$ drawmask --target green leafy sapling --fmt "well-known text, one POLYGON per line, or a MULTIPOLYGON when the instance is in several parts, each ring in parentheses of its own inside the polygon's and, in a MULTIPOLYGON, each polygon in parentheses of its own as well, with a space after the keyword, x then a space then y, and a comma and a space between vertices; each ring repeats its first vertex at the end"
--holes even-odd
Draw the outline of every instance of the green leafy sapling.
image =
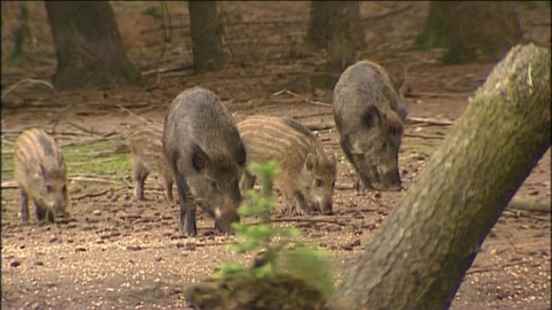
POLYGON ((232 224, 237 236, 237 242, 232 249, 239 253, 257 253, 254 263, 249 267, 234 263, 228 263, 223 265, 217 276, 221 278, 234 277, 249 277, 258 279, 274 277, 284 274, 301 280, 315 288, 327 296, 333 292, 334 284, 330 263, 325 253, 318 249, 312 248, 299 241, 300 231, 293 227, 277 227, 270 224, 270 215, 276 203, 272 188, 274 178, 279 172, 278 164, 273 161, 262 164, 252 163, 248 168, 260 181, 260 191, 250 190, 246 193, 245 203, 240 207, 239 212, 242 217, 258 217, 263 221, 251 224, 243 223, 232 224))

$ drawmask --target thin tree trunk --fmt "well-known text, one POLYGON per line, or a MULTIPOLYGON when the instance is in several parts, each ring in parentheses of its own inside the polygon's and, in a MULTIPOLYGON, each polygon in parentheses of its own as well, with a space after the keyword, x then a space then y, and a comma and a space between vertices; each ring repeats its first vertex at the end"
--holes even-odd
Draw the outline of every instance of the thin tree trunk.
POLYGON ((479 59, 483 60, 494 61, 501 59, 511 47, 520 42, 522 38, 522 32, 515 6, 519 5, 512 2, 474 1, 432 1, 429 14, 423 32, 417 37, 417 46, 424 48, 442 47, 448 49, 443 59, 444 63, 464 63, 474 61, 479 59))
POLYGON ((57 64, 57 70, 53 79, 57 89, 69 89, 85 87, 110 87, 128 84, 133 84, 139 81, 139 73, 127 58, 115 19, 114 14, 109 2, 103 1, 44 1, 56 48, 57 64))
POLYGON ((223 26, 218 16, 217 6, 216 1, 188 1, 188 5, 191 25, 192 47, 194 66, 195 72, 201 72, 219 70, 223 68, 225 63, 225 59, 222 44, 223 26))
POLYGON ((330 78, 329 87, 333 88, 339 77, 344 70, 355 62, 357 58, 357 54, 358 38, 363 36, 359 36, 358 32, 362 32, 362 28, 359 27, 360 15, 360 7, 358 1, 329 1, 327 5, 332 13, 329 23, 328 59, 327 64, 328 73, 330 78))
POLYGON ((310 16, 310 21, 309 28, 307 36, 307 41, 312 44, 315 48, 322 49, 326 48, 328 44, 329 40, 329 24, 331 13, 329 1, 311 1, 310 16))
POLYGON ((445 309, 449 307, 467 271, 477 254, 483 241, 512 197, 550 145, 551 129, 550 50, 529 45, 514 47, 505 59, 496 66, 484 85, 477 91, 475 96, 442 145, 434 154, 418 180, 411 187, 397 209, 385 221, 380 230, 376 232, 347 276, 341 291, 337 294, 343 307, 349 309, 445 309))

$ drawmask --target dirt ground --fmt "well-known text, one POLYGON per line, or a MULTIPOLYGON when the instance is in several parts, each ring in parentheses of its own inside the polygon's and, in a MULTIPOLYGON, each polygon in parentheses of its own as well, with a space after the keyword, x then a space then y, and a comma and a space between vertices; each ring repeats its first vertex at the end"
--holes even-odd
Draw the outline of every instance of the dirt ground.
MULTIPOLYGON (((326 248, 335 260, 338 278, 389 213, 394 209, 405 192, 357 193, 352 187, 354 176, 339 147, 331 113, 331 92, 313 87, 307 76, 321 69, 325 53, 306 49, 300 44, 307 28, 308 2, 226 2, 222 4, 226 26, 225 44, 229 63, 223 71, 197 75, 185 69, 191 62, 188 16, 184 3, 166 2, 172 17, 170 27, 162 27, 162 20, 149 12, 158 11, 158 2, 112 2, 130 59, 145 73, 145 86, 113 89, 57 92, 40 85, 22 86, 9 94, 2 102, 2 202, 1 206, 2 236, 2 309, 168 309, 184 307, 183 292, 187 286, 208 277, 221 263, 231 261, 249 262, 251 257, 234 254, 227 247, 235 238, 214 233, 212 220, 200 212, 198 238, 185 238, 176 227, 176 204, 165 201, 156 174, 147 180, 145 202, 134 201, 128 164, 121 170, 80 171, 78 163, 68 163, 70 180, 71 220, 53 225, 22 225, 19 220, 18 193, 12 182, 13 141, 27 127, 41 127, 53 132, 57 140, 65 147, 105 142, 88 163, 100 167, 114 158, 127 124, 142 121, 117 106, 121 106, 143 117, 161 122, 168 104, 184 88, 201 85, 215 91, 239 120, 251 114, 284 115, 294 117, 304 124, 322 128, 317 131, 327 151, 334 152, 340 158, 334 204, 335 215, 315 217, 328 221, 283 223, 299 227, 308 243, 326 248), (154 72, 157 68, 166 69, 161 75, 154 72), (165 32, 170 41, 164 45, 165 32)), ((484 82, 494 63, 443 66, 436 61, 443 51, 419 51, 412 48, 415 36, 422 28, 428 9, 428 2, 374 2, 361 3, 367 45, 359 54, 382 64, 392 72, 400 72, 402 64, 409 64, 407 101, 410 117, 456 120, 462 114, 470 95, 484 82)), ((550 309, 551 273, 550 212, 519 211, 507 209, 484 243, 455 298, 451 309, 550 309)), ((42 2, 28 2, 30 35, 25 44, 25 54, 20 63, 12 64, 8 60, 19 2, 2 2, 2 91, 19 80, 29 78, 48 80, 55 73, 56 59, 42 2)), ((400 153, 401 174, 406 188, 414 182, 433 152, 445 138, 450 126, 408 121, 400 153)), ((526 3, 518 6, 526 39, 550 46, 550 7, 526 3)), ((515 196, 550 203, 550 154, 549 150, 515 196)))

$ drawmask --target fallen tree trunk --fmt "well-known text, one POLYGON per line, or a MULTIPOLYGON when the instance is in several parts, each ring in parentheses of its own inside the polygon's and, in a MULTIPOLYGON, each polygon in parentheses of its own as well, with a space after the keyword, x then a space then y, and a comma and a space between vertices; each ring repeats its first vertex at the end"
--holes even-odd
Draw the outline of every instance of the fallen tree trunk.
POLYGON ((346 309, 445 309, 449 307, 467 271, 476 256, 483 241, 494 225, 512 197, 550 145, 551 133, 550 50, 529 45, 512 49, 504 60, 496 66, 484 85, 480 88, 462 116, 456 123, 441 146, 434 154, 415 184, 411 186, 395 212, 388 216, 382 226, 369 241, 363 253, 349 272, 339 294, 338 307, 346 309))

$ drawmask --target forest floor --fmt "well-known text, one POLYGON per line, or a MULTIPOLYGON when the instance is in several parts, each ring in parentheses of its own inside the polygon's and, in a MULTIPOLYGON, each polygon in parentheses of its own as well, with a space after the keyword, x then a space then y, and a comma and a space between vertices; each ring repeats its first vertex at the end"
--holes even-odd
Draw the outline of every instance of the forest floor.
MULTIPOLYGON (((185 238, 178 230, 176 224, 177 205, 166 201, 156 175, 148 177, 145 202, 134 201, 130 167, 123 146, 127 125, 143 121, 126 110, 160 123, 171 100, 185 88, 201 85, 217 93, 239 121, 251 114, 266 114, 292 117, 307 125, 315 127, 327 151, 334 152, 339 159, 337 185, 334 200, 334 216, 315 216, 312 221, 291 221, 280 224, 298 226, 309 244, 325 248, 335 262, 338 280, 388 214, 395 209, 405 192, 357 193, 352 186, 354 175, 339 146, 333 122, 330 91, 317 88, 309 78, 324 64, 324 52, 311 52, 302 46, 308 18, 308 2, 223 2, 223 11, 227 26, 225 43, 229 63, 223 71, 197 75, 186 69, 191 62, 188 16, 184 3, 166 2, 172 17, 170 27, 162 27, 157 2, 112 2, 129 57, 144 72, 145 86, 102 90, 53 91, 42 85, 20 86, 2 99, 2 190, 1 201, 2 309, 171 309, 184 307, 184 288, 208 277, 224 262, 237 261, 249 263, 252 257, 232 253, 228 248, 235 238, 214 233, 212 220, 200 211, 198 238, 185 238), (13 181, 13 143, 22 130, 31 127, 41 127, 52 133, 63 147, 68 167, 71 221, 52 225, 21 225, 19 215, 19 195, 13 181), (170 42, 163 45, 164 29, 171 29, 170 42), (166 69, 160 74, 154 73, 157 68, 166 69)), ((411 120, 407 122, 400 154, 401 175, 406 188, 415 181, 433 152, 446 138, 450 125, 412 121, 421 118, 453 121, 460 117, 474 91, 484 82, 495 63, 478 63, 466 65, 443 65, 438 62, 442 50, 421 51, 411 48, 428 12, 428 2, 374 2, 361 4, 367 44, 359 56, 378 62, 395 75, 409 65, 407 102, 411 120)), ((487 238, 454 299, 452 309, 551 309, 551 269, 550 210, 530 211, 506 209, 487 238)), ((56 59, 42 2, 29 2, 29 34, 24 57, 15 65, 8 61, 19 1, 2 2, 2 92, 19 80, 30 78, 47 80, 55 73, 56 59)), ((526 38, 550 46, 550 8, 531 3, 520 5, 520 14, 526 38)), ((550 149, 541 160, 516 194, 516 198, 550 203, 550 149)))

